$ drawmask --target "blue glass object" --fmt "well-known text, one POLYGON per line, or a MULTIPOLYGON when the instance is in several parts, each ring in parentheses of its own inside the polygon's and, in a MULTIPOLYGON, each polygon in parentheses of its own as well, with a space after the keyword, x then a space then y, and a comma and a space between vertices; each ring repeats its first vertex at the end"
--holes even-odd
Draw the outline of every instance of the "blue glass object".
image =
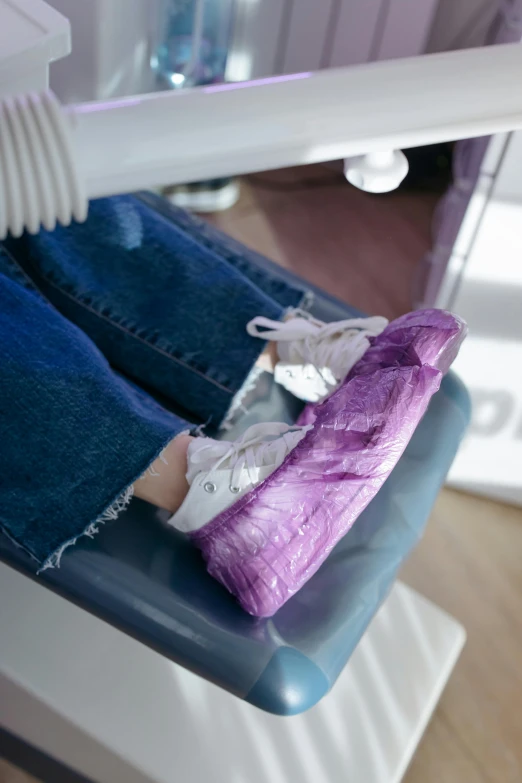
POLYGON ((163 89, 177 89, 215 83, 224 82, 232 21, 234 0, 166 0, 162 12, 160 41, 151 58, 151 65, 156 74, 158 86, 163 89))

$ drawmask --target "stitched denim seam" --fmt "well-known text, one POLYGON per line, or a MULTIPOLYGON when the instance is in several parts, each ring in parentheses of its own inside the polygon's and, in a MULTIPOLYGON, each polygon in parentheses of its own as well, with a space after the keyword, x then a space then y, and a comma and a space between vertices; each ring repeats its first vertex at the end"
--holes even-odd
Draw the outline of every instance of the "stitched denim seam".
MULTIPOLYGON (((190 234, 191 238, 193 239, 233 264, 239 271, 243 272, 247 271, 249 277, 266 282, 266 276, 252 265, 248 260, 241 259, 237 252, 231 246, 227 245, 226 238, 223 238, 222 243, 218 244, 206 231, 207 227, 204 223, 201 228, 201 232, 197 236, 190 234)), ((280 291, 291 288, 284 280, 273 280, 268 282, 270 290, 280 291)), ((191 226, 184 225, 183 230, 190 232, 191 226)))
POLYGON ((56 289, 80 306, 87 310, 99 318, 103 319, 114 327, 122 331, 134 339, 144 344, 152 350, 164 356, 173 362, 198 375, 211 384, 230 395, 234 395, 236 393, 217 381, 211 378, 203 372, 191 366, 185 361, 174 356, 168 352, 156 346, 144 338, 137 335, 125 326, 103 314, 66 290, 60 285, 44 275, 40 274, 42 280, 56 289))
MULTIPOLYGON (((109 318, 75 297, 71 294, 49 279, 41 275, 42 279, 59 290, 65 295, 68 296, 83 307, 88 309, 96 315, 106 320, 113 325, 140 341, 145 343, 149 347, 161 354, 166 356, 174 362, 183 364, 182 360, 179 360, 161 349, 145 340, 114 320, 109 318)), ((54 311, 58 313, 59 311, 38 287, 26 272, 15 257, 4 247, 2 247, 3 252, 10 263, 15 273, 19 273, 23 279, 29 284, 28 291, 36 295, 48 306, 54 311)), ((202 376, 210 383, 214 384, 233 397, 235 393, 207 376, 203 373, 194 368, 188 366, 189 370, 202 376)), ((20 285, 23 283, 17 281, 20 285)))
MULTIPOLYGON (((136 334, 122 324, 120 324, 112 318, 104 315, 72 294, 46 275, 38 272, 38 276, 46 283, 54 288, 69 299, 90 312, 98 318, 102 319, 116 328, 138 341, 142 343, 152 350, 164 356, 175 364, 177 364, 194 373, 222 391, 233 396, 235 392, 207 375, 203 372, 191 366, 182 359, 180 359, 136 334)), ((27 259, 32 266, 31 259, 27 259)))
MULTIPOLYGON (((34 282, 26 272, 15 257, 2 245, 2 250, 14 269, 14 273, 18 272, 21 277, 28 285, 27 290, 32 293, 37 295, 50 307, 54 310, 56 309, 34 282)), ((16 280, 17 284, 22 285, 22 281, 16 280)))
POLYGON ((25 544, 23 544, 8 531, 4 524, 0 524, 0 532, 7 538, 9 542, 22 551, 35 562, 39 564, 41 562, 31 549, 25 544))
MULTIPOLYGON (((199 219, 192 215, 176 214, 175 219, 159 213, 162 218, 188 234, 193 240, 230 262, 241 272, 248 272, 247 276, 266 283, 266 275, 256 268, 254 264, 247 259, 241 258, 239 251, 235 246, 237 241, 225 235, 221 236, 219 242, 213 238, 214 228, 210 226, 204 221, 199 219)), ((284 280, 280 279, 269 280, 269 291, 280 291, 292 289, 290 285, 284 280)), ((308 292, 304 289, 302 293, 304 298, 308 292)), ((251 251, 256 256, 260 255, 255 251, 251 251)))

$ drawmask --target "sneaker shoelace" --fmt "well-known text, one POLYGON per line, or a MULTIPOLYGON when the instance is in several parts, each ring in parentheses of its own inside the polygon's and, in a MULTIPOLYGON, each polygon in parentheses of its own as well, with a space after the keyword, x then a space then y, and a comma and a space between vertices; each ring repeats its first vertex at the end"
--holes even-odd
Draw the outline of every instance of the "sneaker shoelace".
POLYGON ((226 463, 231 471, 231 491, 239 491, 241 472, 246 469, 250 481, 253 485, 257 480, 255 470, 261 466, 273 464, 280 465, 288 454, 304 436, 313 425, 301 426, 278 423, 261 423, 250 426, 239 439, 233 442, 209 440, 207 444, 201 446, 191 458, 187 477, 190 482, 202 469, 213 473, 226 463))
POLYGON ((337 380, 342 380, 357 361, 364 355, 370 344, 368 338, 379 335, 388 324, 388 319, 379 316, 349 319, 337 322, 323 324, 313 319, 305 312, 293 311, 291 319, 281 322, 271 320, 262 316, 255 317, 247 326, 247 330, 250 335, 271 341, 282 342, 296 342, 295 348, 305 363, 312 364, 320 375, 323 368, 329 368, 337 380))

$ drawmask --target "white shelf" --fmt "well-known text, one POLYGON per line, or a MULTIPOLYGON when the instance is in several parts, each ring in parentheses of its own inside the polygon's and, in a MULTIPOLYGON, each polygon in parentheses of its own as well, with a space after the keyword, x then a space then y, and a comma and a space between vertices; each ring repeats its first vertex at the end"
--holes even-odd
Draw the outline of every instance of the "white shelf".
POLYGON ((0 656, 0 721, 7 729, 99 783, 274 783, 399 783, 457 659, 465 639, 465 632, 455 620, 405 585, 397 582, 330 694, 306 714, 288 718, 269 715, 197 677, 6 566, 0 564, 0 627, 10 631, 3 634, 0 656))
POLYGON ((0 96, 33 90, 45 89, 48 84, 48 67, 50 62, 69 54, 71 47, 69 21, 42 0, 0 0, 0 96))

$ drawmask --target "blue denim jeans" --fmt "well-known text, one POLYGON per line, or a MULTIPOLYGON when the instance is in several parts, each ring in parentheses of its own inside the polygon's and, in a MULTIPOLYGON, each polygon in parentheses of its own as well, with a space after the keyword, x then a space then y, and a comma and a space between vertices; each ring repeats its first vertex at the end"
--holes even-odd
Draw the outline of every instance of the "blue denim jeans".
POLYGON ((130 495, 128 490, 175 435, 198 424, 219 425, 259 355, 262 343, 246 334, 245 325, 256 314, 278 319, 287 307, 301 305, 306 293, 256 267, 254 254, 179 210, 169 210, 167 218, 134 196, 123 196, 92 202, 87 223, 6 242, 0 250, 0 528, 40 564, 52 564, 63 546, 115 514, 130 495))

